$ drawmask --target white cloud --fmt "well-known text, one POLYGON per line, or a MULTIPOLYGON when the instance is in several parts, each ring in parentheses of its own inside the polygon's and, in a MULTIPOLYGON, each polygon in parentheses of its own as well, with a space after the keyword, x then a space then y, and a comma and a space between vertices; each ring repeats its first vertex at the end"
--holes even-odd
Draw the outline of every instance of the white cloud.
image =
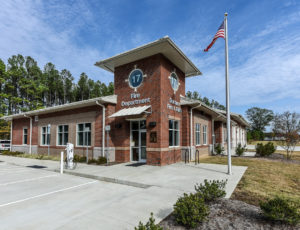
POLYGON ((93 26, 97 26, 93 22, 91 13, 82 1, 77 2, 77 5, 68 6, 61 4, 53 4, 52 7, 48 5, 46 10, 42 2, 20 1, 3 1, 0 13, 0 29, 6 36, 0 36, 0 41, 1 59, 8 59, 11 55, 20 53, 25 56, 31 56, 37 60, 41 68, 49 61, 56 65, 58 69, 68 68, 77 79, 81 72, 88 69, 87 74, 96 80, 100 80, 106 82, 113 80, 112 75, 103 71, 99 71, 97 67, 93 66, 95 62, 102 58, 107 58, 107 49, 98 50, 94 47, 82 46, 76 45, 74 37, 80 28, 86 25, 93 26))
MULTIPOLYGON (((236 106, 249 106, 266 103, 275 105, 278 100, 286 100, 290 99, 290 103, 295 103, 295 101, 300 100, 300 70, 299 66, 300 60, 300 33, 295 23, 300 21, 294 14, 290 16, 286 16, 287 20, 283 20, 282 24, 279 23, 280 18, 274 22, 270 22, 269 25, 277 25, 275 31, 267 25, 264 30, 260 31, 256 34, 242 40, 238 43, 230 47, 230 71, 231 93, 231 105, 236 106), (293 26, 294 30, 284 30, 289 26, 293 26), (283 32, 278 32, 279 29, 283 32)), ((188 89, 200 91, 201 94, 225 103, 225 87, 224 64, 224 58, 223 49, 217 49, 220 47, 213 47, 213 51, 206 56, 201 56, 201 61, 199 55, 194 58, 198 66, 202 66, 203 76, 189 80, 187 84, 188 89)), ((291 107, 299 109, 299 104, 291 107)))

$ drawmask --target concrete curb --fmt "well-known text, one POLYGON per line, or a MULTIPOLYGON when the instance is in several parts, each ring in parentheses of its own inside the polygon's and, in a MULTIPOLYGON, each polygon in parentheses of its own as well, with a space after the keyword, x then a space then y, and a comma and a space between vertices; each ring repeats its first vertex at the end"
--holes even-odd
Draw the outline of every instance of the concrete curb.
MULTIPOLYGON (((134 187, 146 189, 154 185, 149 185, 135 182, 123 180, 121 180, 114 178, 99 176, 87 174, 70 171, 64 171, 64 174, 68 174, 70 175, 82 177, 86 178, 93 179, 101 181, 113 183, 125 185, 134 187)), ((48 169, 49 171, 60 172, 60 170, 56 169, 54 170, 48 169)))

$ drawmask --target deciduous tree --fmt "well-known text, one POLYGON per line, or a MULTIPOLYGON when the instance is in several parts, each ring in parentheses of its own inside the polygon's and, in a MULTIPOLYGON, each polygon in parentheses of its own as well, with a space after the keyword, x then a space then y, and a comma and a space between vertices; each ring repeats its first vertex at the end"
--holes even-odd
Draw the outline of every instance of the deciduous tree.
POLYGON ((287 159, 291 159, 294 151, 295 147, 300 140, 300 114, 295 112, 292 113, 288 111, 284 112, 285 113, 275 115, 273 123, 273 131, 275 135, 280 141, 281 145, 286 151, 286 155, 287 159))

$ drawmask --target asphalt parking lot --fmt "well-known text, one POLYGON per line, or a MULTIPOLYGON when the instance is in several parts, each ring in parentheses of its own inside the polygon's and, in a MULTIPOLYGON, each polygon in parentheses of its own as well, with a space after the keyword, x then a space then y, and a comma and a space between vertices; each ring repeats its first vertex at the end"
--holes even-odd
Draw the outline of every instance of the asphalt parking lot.
MULTIPOLYGON (((196 181, 200 183, 204 178, 213 179, 224 179, 230 177, 224 173, 224 166, 201 165, 198 169, 192 165, 186 166, 179 164, 164 167, 144 166, 135 168, 122 164, 110 167, 86 166, 79 167, 79 171, 96 175, 103 175, 107 177, 119 178, 125 181, 130 181, 149 186, 144 187, 107 182, 76 176, 52 172, 43 167, 33 167, 40 161, 29 159, 20 159, 1 156, 0 169, 0 229, 134 229, 140 220, 146 222, 152 211, 158 222, 172 212, 173 205, 179 196, 186 192, 193 191, 193 187, 196 181), (28 162, 22 166, 12 164, 12 162, 18 162, 28 162)), ((233 167, 234 176, 229 181, 228 193, 230 195, 246 169, 245 167, 233 167)), ((45 161, 41 162, 46 165, 45 161)))

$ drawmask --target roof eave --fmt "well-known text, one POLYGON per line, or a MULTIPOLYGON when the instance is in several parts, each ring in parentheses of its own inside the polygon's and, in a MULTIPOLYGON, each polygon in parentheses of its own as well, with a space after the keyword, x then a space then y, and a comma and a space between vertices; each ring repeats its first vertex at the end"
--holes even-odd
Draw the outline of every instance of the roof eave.
MULTIPOLYGON (((104 69, 110 72, 114 73, 114 70, 109 67, 108 67, 107 63, 120 58, 130 55, 139 51, 155 45, 157 45, 164 42, 168 42, 177 52, 190 66, 194 71, 189 73, 185 72, 185 76, 188 77, 202 75, 201 71, 194 65, 191 61, 168 36, 166 36, 162 38, 150 43, 138 47, 122 53, 115 55, 112 57, 99 61, 94 64, 96 66, 104 69)), ((116 67, 118 66, 114 66, 114 68, 116 67)))
POLYGON ((115 104, 117 103, 113 101, 113 97, 116 97, 116 95, 111 95, 109 96, 96 98, 82 101, 75 102, 67 104, 57 106, 49 107, 37 110, 30 111, 18 114, 17 114, 6 116, 1 117, 0 119, 8 121, 15 119, 17 119, 28 116, 32 116, 44 114, 57 112, 74 109, 90 106, 94 105, 97 101, 103 104, 115 104))

